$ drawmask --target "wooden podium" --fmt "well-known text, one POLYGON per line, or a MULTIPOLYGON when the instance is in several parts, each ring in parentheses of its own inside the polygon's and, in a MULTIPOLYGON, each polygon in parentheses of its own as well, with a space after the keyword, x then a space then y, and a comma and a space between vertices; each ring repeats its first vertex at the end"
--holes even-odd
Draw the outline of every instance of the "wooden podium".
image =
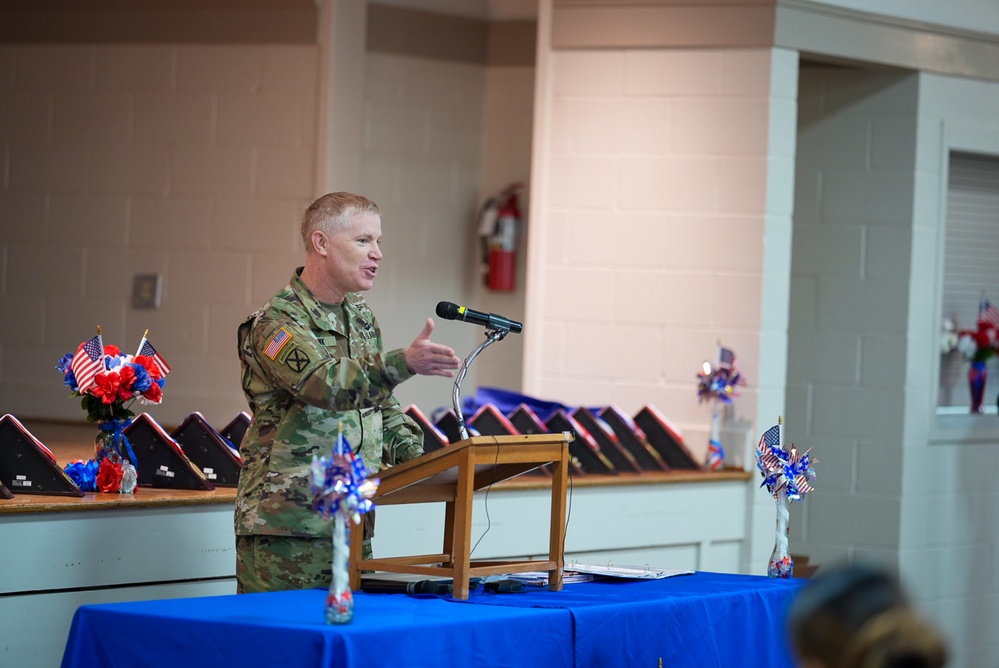
POLYGON ((360 589, 361 572, 365 570, 449 577, 453 580, 452 594, 455 599, 467 600, 469 591, 469 578, 500 574, 533 571, 549 571, 549 590, 561 590, 564 559, 568 449, 571 433, 505 436, 477 436, 466 439, 403 464, 380 471, 380 486, 373 499, 376 505, 445 502, 443 551, 439 554, 362 559, 363 523, 351 526, 350 587, 355 590, 360 589), (550 538, 548 560, 494 561, 470 561, 473 493, 496 483, 524 473, 544 464, 552 464, 550 538))

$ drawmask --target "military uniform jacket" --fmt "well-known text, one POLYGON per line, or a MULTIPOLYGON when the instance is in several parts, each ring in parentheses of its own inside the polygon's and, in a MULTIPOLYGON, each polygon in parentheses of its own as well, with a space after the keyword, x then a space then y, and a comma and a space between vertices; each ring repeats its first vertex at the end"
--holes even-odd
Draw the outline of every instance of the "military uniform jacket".
POLYGON ((348 294, 340 307, 332 308, 317 301, 300 278, 300 267, 289 284, 239 327, 238 340, 243 389, 253 416, 239 450, 244 464, 239 479, 235 516, 236 535, 330 536, 331 523, 311 509, 310 468, 313 456, 329 456, 341 423, 346 438, 373 475, 383 464, 404 462, 423 454, 421 429, 401 409, 392 392, 398 384, 414 375, 406 365, 403 349, 383 353, 381 333, 372 313, 359 293, 348 294))

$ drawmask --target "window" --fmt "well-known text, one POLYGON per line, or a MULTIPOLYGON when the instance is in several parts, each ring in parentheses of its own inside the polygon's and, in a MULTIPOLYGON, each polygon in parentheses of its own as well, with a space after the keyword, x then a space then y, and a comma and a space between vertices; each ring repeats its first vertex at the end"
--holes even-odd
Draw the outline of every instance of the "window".
MULTIPOLYGON (((952 322, 957 330, 975 330, 978 317, 980 300, 984 297, 999 307, 999 157, 959 152, 951 152, 949 162, 944 259, 944 270, 941 320, 952 322)), ((937 402, 939 413, 968 413, 971 401, 968 379, 969 363, 957 349, 941 355, 940 380, 937 402)), ((999 382, 999 358, 994 356, 987 364, 988 381, 986 385, 983 402, 987 412, 995 412, 999 382)))

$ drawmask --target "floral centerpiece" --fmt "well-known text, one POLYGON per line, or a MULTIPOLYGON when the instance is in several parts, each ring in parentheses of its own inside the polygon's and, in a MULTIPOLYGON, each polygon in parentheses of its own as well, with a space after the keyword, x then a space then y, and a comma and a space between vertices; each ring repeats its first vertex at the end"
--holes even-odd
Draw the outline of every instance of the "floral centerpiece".
POLYGON ((960 353, 963 359, 969 362, 968 378, 970 397, 970 413, 983 413, 984 391, 988 381, 987 361, 999 352, 999 309, 984 297, 980 301, 975 330, 956 330, 949 320, 944 321, 941 343, 942 352, 946 354, 955 349, 960 353))
POLYGON ((138 462, 124 432, 135 414, 130 408, 135 401, 145 404, 159 404, 162 400, 166 374, 171 368, 156 351, 144 335, 135 355, 124 354, 116 345, 104 345, 99 327, 97 336, 80 344, 75 353, 65 355, 55 367, 64 375, 64 382, 71 391, 71 397, 81 397, 81 406, 86 413, 88 423, 97 424, 100 430, 95 440, 95 458, 87 461, 74 460, 64 469, 82 491, 134 493, 136 486, 138 462))
POLYGON ((965 360, 974 363, 982 363, 986 362, 997 353, 997 328, 987 321, 978 321, 975 330, 960 330, 957 335, 956 348, 965 360))

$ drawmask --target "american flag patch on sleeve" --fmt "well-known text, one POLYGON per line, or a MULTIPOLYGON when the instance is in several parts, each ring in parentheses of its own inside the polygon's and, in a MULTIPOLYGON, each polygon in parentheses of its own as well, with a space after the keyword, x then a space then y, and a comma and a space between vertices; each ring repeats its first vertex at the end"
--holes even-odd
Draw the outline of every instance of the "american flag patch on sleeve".
POLYGON ((282 326, 274 335, 264 349, 263 353, 273 361, 282 349, 292 338, 292 334, 282 326))

